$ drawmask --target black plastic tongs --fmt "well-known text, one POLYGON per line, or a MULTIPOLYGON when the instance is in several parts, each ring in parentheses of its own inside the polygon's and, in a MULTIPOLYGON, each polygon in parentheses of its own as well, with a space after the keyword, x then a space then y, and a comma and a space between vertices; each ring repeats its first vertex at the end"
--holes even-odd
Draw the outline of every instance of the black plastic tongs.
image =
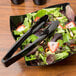
POLYGON ((44 15, 46 16, 41 17, 33 26, 30 30, 23 35, 13 46, 2 60, 2 64, 3 62, 6 67, 7 67, 15 62, 21 58, 25 56, 26 56, 26 54, 30 52, 30 51, 38 45, 35 45, 44 39, 50 34, 54 32, 57 27, 58 24, 59 26, 59 21, 54 21, 46 27, 40 35, 39 38, 32 43, 27 47, 22 50, 17 54, 14 56, 12 56, 14 53, 18 48, 19 46, 20 48, 20 46, 24 41, 25 40, 32 34, 33 34, 39 30, 44 24, 45 26, 45 24, 48 19, 48 15, 44 15))

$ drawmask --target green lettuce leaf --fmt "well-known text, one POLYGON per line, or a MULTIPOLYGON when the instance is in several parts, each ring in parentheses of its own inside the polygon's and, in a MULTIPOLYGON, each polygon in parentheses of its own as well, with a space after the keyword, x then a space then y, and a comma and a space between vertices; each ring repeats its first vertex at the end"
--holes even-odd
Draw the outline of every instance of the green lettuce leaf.
POLYGON ((69 52, 71 52, 70 48, 66 45, 63 46, 64 50, 64 51, 69 52))
POLYGON ((29 61, 36 60, 36 55, 30 55, 29 57, 25 56, 25 61, 29 61))
POLYGON ((44 50, 43 46, 39 46, 38 51, 40 51, 40 52, 44 51, 44 50))
POLYGON ((59 20, 61 25, 64 26, 65 26, 65 22, 69 21, 68 20, 66 16, 63 16, 59 19, 57 20, 59 20))
POLYGON ((45 15, 49 15, 52 14, 56 17, 61 16, 63 15, 59 12, 62 8, 63 7, 59 8, 61 7, 58 7, 54 8, 48 8, 40 10, 35 14, 35 19, 37 17, 41 17, 45 15))
POLYGON ((65 52, 63 52, 61 53, 55 54, 55 56, 56 60, 60 60, 65 58, 68 57, 69 53, 65 52))
POLYGON ((39 38, 35 35, 33 34, 27 38, 22 44, 22 49, 24 49, 24 47, 28 44, 33 42, 37 39, 39 38))
POLYGON ((14 35, 23 35, 23 32, 21 32, 23 31, 19 32, 15 30, 13 31, 14 35))
POLYGON ((69 28, 75 33, 76 33, 76 27, 71 27, 73 28, 69 28))
POLYGON ((68 41, 73 38, 70 36, 70 33, 66 28, 66 33, 63 33, 63 41, 66 42, 70 42, 68 41))
POLYGON ((39 54, 40 60, 41 58, 44 64, 48 64, 46 60, 47 57, 42 55, 43 54, 39 54))
POLYGON ((57 33, 66 33, 64 32, 66 31, 61 28, 57 28, 56 34, 57 33))
POLYGON ((38 36, 37 36, 33 34, 30 36, 31 42, 33 42, 38 39, 38 36))
POLYGON ((41 9, 43 10, 40 10, 36 13, 35 18, 37 17, 41 17, 47 14, 47 11, 45 9, 41 9))
POLYGON ((63 40, 60 39, 56 41, 59 42, 59 47, 63 46, 63 40))

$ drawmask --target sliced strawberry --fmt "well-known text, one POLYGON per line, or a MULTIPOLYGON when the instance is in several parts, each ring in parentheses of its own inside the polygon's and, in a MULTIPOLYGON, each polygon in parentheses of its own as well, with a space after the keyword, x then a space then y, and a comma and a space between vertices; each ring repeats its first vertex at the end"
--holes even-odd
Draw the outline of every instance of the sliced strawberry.
POLYGON ((15 30, 19 32, 20 32, 24 30, 26 28, 24 27, 26 26, 22 25, 20 26, 15 30))
POLYGON ((65 28, 70 28, 75 27, 75 23, 73 22, 71 22, 67 24, 66 23, 65 28))
POLYGON ((64 29, 64 27, 63 26, 59 24, 58 28, 60 28, 64 29))
POLYGON ((53 53, 56 51, 59 46, 59 42, 48 42, 48 46, 50 51, 53 53))
POLYGON ((34 21, 36 22, 39 18, 40 20, 40 17, 36 17, 34 21))

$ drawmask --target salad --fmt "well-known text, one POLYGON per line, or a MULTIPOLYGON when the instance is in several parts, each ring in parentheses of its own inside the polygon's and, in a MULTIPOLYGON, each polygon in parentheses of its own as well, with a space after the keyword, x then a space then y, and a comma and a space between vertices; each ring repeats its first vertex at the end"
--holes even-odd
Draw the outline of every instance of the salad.
POLYGON ((28 65, 47 65, 52 64, 65 58, 68 57, 68 56, 73 54, 76 53, 76 26, 74 18, 74 14, 72 10, 67 6, 68 8, 67 10, 69 14, 70 15, 68 16, 67 11, 65 14, 65 10, 64 12, 63 7, 58 7, 50 8, 42 9, 34 13, 31 13, 27 14, 27 18, 26 16, 25 19, 23 23, 23 24, 16 28, 13 32, 14 35, 17 36, 16 40, 20 40, 18 39, 31 28, 35 22, 43 16, 45 15, 49 15, 47 16, 49 17, 47 22, 46 23, 39 31, 34 34, 33 34, 30 36, 22 43, 21 48, 22 49, 23 49, 29 45, 37 39, 38 39, 38 38, 40 34, 49 23, 50 25, 52 21, 54 21, 58 20, 60 23, 56 30, 55 31, 51 37, 49 34, 49 36, 39 43, 38 43, 36 47, 32 50, 24 57, 27 64, 28 65), (70 13, 69 13, 69 9, 71 10, 70 13))

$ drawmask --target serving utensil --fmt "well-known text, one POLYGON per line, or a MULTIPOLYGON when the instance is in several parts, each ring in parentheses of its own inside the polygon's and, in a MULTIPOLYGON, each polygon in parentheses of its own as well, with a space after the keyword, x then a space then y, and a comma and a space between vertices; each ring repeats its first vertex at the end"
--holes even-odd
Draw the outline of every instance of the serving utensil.
POLYGON ((47 28, 41 33, 40 37, 37 40, 32 43, 27 47, 20 51, 18 54, 15 55, 15 56, 12 56, 19 46, 20 47, 21 44, 24 42, 24 40, 26 40, 31 34, 33 34, 38 31, 46 22, 48 18, 48 15, 46 15, 42 17, 33 25, 33 27, 27 32, 15 43, 12 48, 9 50, 9 52, 6 54, 6 56, 2 59, 2 61, 7 68, 9 65, 13 64, 15 62, 26 55, 26 54, 29 53, 33 48, 35 48, 37 45, 36 44, 41 41, 45 38, 51 33, 56 30, 55 29, 57 28, 57 25, 59 24, 59 21, 52 22, 53 23, 47 26, 47 28), (12 57, 11 56, 12 56, 12 57))

